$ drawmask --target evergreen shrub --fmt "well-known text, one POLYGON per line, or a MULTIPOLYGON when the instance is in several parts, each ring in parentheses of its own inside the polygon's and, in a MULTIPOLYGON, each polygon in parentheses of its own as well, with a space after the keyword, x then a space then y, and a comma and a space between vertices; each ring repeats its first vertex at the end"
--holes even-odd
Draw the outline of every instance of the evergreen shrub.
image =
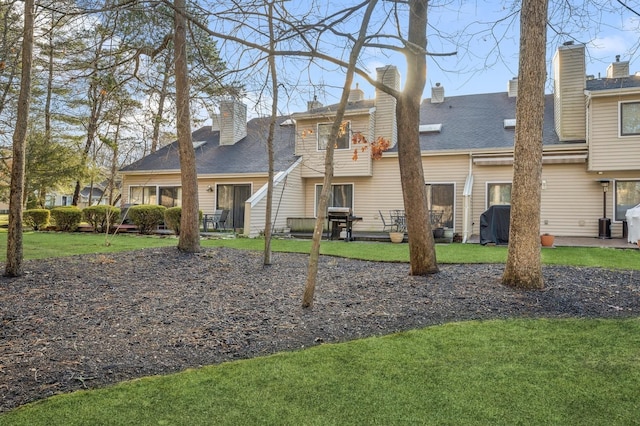
POLYGON ((51 209, 51 217, 52 217, 57 229, 61 231, 72 232, 77 230, 82 218, 82 210, 75 206, 64 206, 51 209))
POLYGON ((87 222, 93 227, 95 232, 106 232, 108 224, 110 226, 120 218, 120 209, 116 207, 108 205, 97 205, 87 207, 82 210, 83 218, 87 222))
POLYGON ((151 234, 156 229, 158 225, 162 224, 164 219, 164 212, 166 211, 166 207, 159 205, 136 205, 130 207, 129 210, 128 215, 131 221, 138 229, 141 234, 151 234))
POLYGON ((45 228, 49 225, 51 214, 48 209, 31 209, 23 211, 23 219, 26 224, 31 227, 36 231, 41 230, 45 228))

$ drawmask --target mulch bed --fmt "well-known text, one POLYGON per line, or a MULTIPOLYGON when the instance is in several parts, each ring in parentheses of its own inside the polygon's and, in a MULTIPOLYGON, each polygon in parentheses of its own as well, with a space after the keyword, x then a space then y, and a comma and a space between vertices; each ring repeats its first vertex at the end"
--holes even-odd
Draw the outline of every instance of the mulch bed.
POLYGON ((441 273, 426 277, 408 277, 408 264, 367 262, 322 256, 314 306, 310 309, 301 308, 308 256, 300 254, 273 253, 273 266, 263 267, 261 253, 222 248, 207 249, 197 254, 185 254, 172 247, 104 255, 89 255, 25 262, 25 275, 19 278, 0 278, 0 412, 52 395, 84 388, 94 388, 142 376, 171 373, 189 368, 317 345, 384 334, 453 321, 480 319, 525 317, 581 317, 618 318, 640 315, 640 272, 552 266, 544 268, 546 288, 541 291, 514 290, 499 284, 504 265, 441 265, 441 273))

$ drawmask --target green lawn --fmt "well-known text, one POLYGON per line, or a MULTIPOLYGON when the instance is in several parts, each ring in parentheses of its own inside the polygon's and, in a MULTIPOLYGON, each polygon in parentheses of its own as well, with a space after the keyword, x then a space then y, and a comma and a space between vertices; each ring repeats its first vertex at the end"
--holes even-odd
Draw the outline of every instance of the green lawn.
MULTIPOLYGON (((640 318, 620 320, 512 320, 454 323, 377 338, 371 338, 340 344, 329 344, 305 350, 212 366, 167 376, 145 378, 102 389, 57 396, 0 415, 0 425, 198 425, 203 424, 238 425, 279 424, 294 425, 432 424, 437 425, 567 425, 620 425, 639 424, 640 412, 640 318)), ((176 246, 177 239, 126 235, 107 238, 103 235, 26 232, 24 236, 25 258, 32 259, 88 253, 104 253, 156 246, 176 246)), ((542 252, 545 263, 632 269, 640 269, 638 250, 563 247, 542 252)), ((408 261, 408 246, 404 244, 323 241, 322 253, 373 260, 408 261)), ((439 263, 500 263, 506 259, 506 247, 486 247, 475 244, 437 245, 439 263)), ((263 239, 202 240, 203 247, 223 245, 248 250, 261 250, 263 239)), ((310 241, 274 240, 275 251, 309 252, 310 241)), ((6 233, 0 233, 0 248, 6 246, 6 233)))
POLYGON ((20 408, 0 417, 0 424, 7 425, 393 425, 420 424, 447 425, 638 425, 640 407, 640 320, 574 320, 513 320, 455 323, 377 338, 371 338, 340 344, 328 344, 306 350, 223 364, 166 376, 145 378, 94 391, 84 391, 56 397, 20 408))
MULTIPOLYGON (((177 246, 177 238, 173 236, 162 237, 154 236, 141 236, 134 234, 103 235, 90 233, 24 232, 24 259, 35 259, 83 254, 106 253, 133 250, 148 247, 177 246)), ((640 270, 640 251, 631 249, 627 250, 606 248, 560 247, 553 249, 546 249, 541 252, 544 264, 560 264, 578 266, 591 266, 615 269, 633 269, 640 270)), ((379 261, 409 262, 408 244, 398 244, 371 242, 322 241, 321 253, 329 255, 379 261)), ((482 246, 478 244, 436 244, 436 250, 438 263, 505 263, 508 249, 504 246, 482 246)), ((248 250, 262 250, 264 246, 264 239, 232 238, 202 239, 202 247, 225 246, 248 250)), ((309 253, 311 240, 274 239, 272 245, 273 251, 309 253)), ((0 248, 3 258, 6 257, 6 231, 0 231, 0 248)))

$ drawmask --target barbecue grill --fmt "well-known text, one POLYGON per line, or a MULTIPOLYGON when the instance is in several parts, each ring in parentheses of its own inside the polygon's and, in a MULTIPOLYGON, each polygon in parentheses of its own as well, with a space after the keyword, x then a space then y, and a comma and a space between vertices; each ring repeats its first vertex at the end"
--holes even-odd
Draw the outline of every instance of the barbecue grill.
POLYGON ((353 241, 352 230, 352 226, 354 221, 362 220, 362 218, 353 216, 352 209, 349 207, 329 207, 327 211, 327 218, 329 222, 329 239, 340 238, 340 233, 343 227, 346 232, 345 241, 353 241))

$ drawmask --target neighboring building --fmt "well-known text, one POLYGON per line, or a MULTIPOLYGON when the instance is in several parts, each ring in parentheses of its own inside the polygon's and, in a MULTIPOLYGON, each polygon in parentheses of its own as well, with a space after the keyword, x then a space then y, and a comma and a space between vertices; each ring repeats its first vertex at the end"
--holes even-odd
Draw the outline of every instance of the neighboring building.
MULTIPOLYGON (((108 194, 106 191, 106 181, 102 183, 96 184, 95 183, 93 189, 89 186, 85 186, 80 192, 78 207, 82 208, 94 205, 105 205, 109 203, 108 194)), ((49 208, 63 206, 68 206, 72 205, 73 198, 73 194, 69 194, 54 192, 47 194, 45 207, 49 208)))
MULTIPOLYGON (((640 203, 640 75, 629 75, 628 63, 617 60, 609 67, 606 78, 585 77, 585 47, 568 44, 559 48, 554 58, 554 94, 546 96, 543 153, 541 231, 566 236, 599 236, 603 211, 612 222, 612 237, 622 237, 625 210, 640 203), (608 184, 604 193, 601 181, 608 184)), ((437 84, 421 107, 420 143, 429 202, 437 226, 450 228, 465 238, 479 233, 479 217, 490 205, 510 203, 511 190, 517 78, 507 82, 507 92, 447 97, 443 87, 437 84)), ((365 100, 358 87, 352 91, 345 116, 345 133, 336 145, 332 205, 349 207, 364 220, 355 224, 355 231, 382 230, 380 212, 403 208, 396 144, 395 99, 377 90, 375 100, 365 100), (355 161, 351 134, 361 132, 371 141, 381 136, 391 141, 391 148, 377 161, 361 151, 355 161)), ((220 128, 205 127, 193 133, 198 173, 200 208, 206 214, 223 207, 232 211, 233 227, 253 237, 263 230, 267 175, 266 142, 269 119, 253 119, 245 126, 246 109, 236 102, 225 102, 221 107, 220 128)), ((285 228, 287 217, 314 217, 324 171, 324 148, 336 106, 324 107, 314 100, 307 111, 279 119, 276 137, 276 186, 274 196, 274 228, 285 228)), ((177 147, 174 143, 122 169, 124 203, 157 203, 169 206, 180 204, 180 177, 177 147)), ((399 89, 400 77, 395 66, 378 68, 378 80, 399 89)))

